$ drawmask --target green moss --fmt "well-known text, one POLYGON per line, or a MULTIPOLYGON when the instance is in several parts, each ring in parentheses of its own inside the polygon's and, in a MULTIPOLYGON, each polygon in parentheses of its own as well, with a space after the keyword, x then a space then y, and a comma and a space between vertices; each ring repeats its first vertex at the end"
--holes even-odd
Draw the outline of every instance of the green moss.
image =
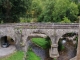
POLYGON ((38 46, 44 49, 46 49, 50 47, 50 43, 48 42, 51 40, 47 40, 44 38, 32 38, 31 41, 38 46))
POLYGON ((28 49, 26 60, 41 60, 41 58, 34 53, 30 47, 29 50, 28 49))

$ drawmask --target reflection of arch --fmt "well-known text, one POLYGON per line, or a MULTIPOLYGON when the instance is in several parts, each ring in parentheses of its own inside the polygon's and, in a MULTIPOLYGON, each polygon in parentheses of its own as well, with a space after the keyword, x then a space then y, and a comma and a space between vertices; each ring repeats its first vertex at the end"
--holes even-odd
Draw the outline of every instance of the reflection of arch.
MULTIPOLYGON (((69 32, 62 35, 62 37, 59 39, 58 43, 59 45, 58 45, 58 49, 59 47, 62 48, 63 47, 63 50, 64 50, 63 52, 65 54, 64 51, 66 52, 67 50, 65 50, 66 47, 64 47, 64 46, 67 46, 68 45, 68 47, 67 48, 69 48, 68 50, 70 49, 69 47, 71 47, 68 45, 68 41, 70 45, 74 46, 74 48, 70 50, 73 50, 72 57, 70 58, 70 60, 72 59, 75 59, 76 56, 77 54, 77 40, 75 39, 78 36, 78 33, 75 32, 69 32), (59 46, 61 45, 62 47, 59 46), (61 45, 61 44, 63 44, 61 45), (73 53, 75 53, 73 54, 73 53), (63 45, 63 46, 62 46, 63 45)), ((63 54, 61 52, 59 54, 63 54)), ((58 51, 60 51, 58 50, 58 51)), ((61 55, 60 55, 61 56, 61 55)), ((60 57, 59 57, 60 58, 60 57)), ((66 57, 65 57, 66 58, 66 57)), ((65 60, 65 59, 64 60, 65 60)))

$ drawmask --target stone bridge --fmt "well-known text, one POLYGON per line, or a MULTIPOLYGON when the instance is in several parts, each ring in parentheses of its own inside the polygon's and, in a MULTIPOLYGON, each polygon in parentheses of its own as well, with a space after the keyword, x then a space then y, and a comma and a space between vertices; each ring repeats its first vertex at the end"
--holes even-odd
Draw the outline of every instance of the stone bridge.
MULTIPOLYGON (((12 24, 1 24, 0 27, 0 38, 4 36, 8 36, 12 38, 15 42, 15 47, 16 45, 17 50, 24 50, 22 51, 27 52, 28 46, 28 39, 31 35, 32 37, 32 34, 39 34, 37 35, 41 34, 44 34, 50 38, 51 40, 51 47, 49 51, 50 57, 55 58, 57 58, 59 56, 58 49, 58 42, 61 37, 65 34, 71 32, 73 32, 78 33, 79 29, 79 24, 77 23, 65 24, 51 23, 14 23, 12 24)), ((74 58, 73 58, 72 60, 78 60, 74 58)), ((78 52, 78 49, 77 50, 78 52)))

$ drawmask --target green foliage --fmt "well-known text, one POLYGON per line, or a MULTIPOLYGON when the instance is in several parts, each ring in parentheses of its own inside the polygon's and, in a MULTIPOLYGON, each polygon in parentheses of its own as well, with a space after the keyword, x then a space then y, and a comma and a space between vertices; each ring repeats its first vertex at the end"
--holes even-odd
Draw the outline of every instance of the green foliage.
POLYGON ((76 3, 77 5, 78 1, 78 0, 69 0, 76 3))
POLYGON ((53 19, 55 22, 59 22, 63 20, 61 19, 65 18, 63 17, 66 16, 66 12, 68 8, 69 3, 70 4, 69 0, 64 0, 66 1, 60 0, 56 0, 54 7, 53 15, 54 15, 53 19))
POLYGON ((78 6, 73 2, 72 1, 68 8, 66 16, 72 21, 70 22, 75 22, 77 20, 78 12, 79 14, 78 6))
POLYGON ((19 22, 19 18, 21 17, 25 17, 24 16, 29 8, 31 4, 31 1, 33 0, 0 0, 0 20, 3 20, 4 23, 19 22))
POLYGON ((41 60, 41 58, 34 53, 30 47, 27 52, 27 56, 26 60, 41 60))
MULTIPOLYGON (((49 49, 50 47, 50 40, 47 36, 47 38, 32 38, 31 41, 32 42, 39 47, 43 49, 49 49)), ((42 59, 33 52, 31 47, 29 47, 27 52, 27 56, 26 60, 40 60, 42 59)))
POLYGON ((24 18, 20 18, 20 23, 24 23, 28 22, 28 19, 24 18))
POLYGON ((65 47, 62 43, 62 41, 61 39, 58 43, 59 47, 58 45, 58 51, 61 51, 65 49, 65 47))
POLYGON ((71 23, 71 21, 66 17, 65 16, 61 22, 62 23, 71 23))
POLYGON ((50 44, 49 40, 47 40, 44 38, 32 38, 31 41, 38 46, 44 49, 50 48, 50 44))
POLYGON ((8 57, 2 58, 0 60, 23 60, 24 54, 22 51, 18 51, 8 57))
POLYGON ((0 22, 2 25, 4 23, 2 19, 0 22))
POLYGON ((52 0, 48 1, 46 0, 45 3, 45 8, 38 18, 39 18, 39 22, 61 22, 63 20, 64 16, 68 18, 68 20, 72 21, 70 22, 75 22, 77 20, 78 12, 78 8, 77 4, 74 4, 76 3, 69 0, 64 0, 66 1, 62 0, 52 0))
POLYGON ((53 60, 57 60, 55 57, 53 60))
POLYGON ((76 46, 77 49, 78 43, 78 35, 74 40, 77 42, 75 46, 76 46))
POLYGON ((80 3, 78 3, 79 14, 78 14, 80 17, 80 3))
POLYGON ((33 0, 32 3, 31 9, 31 13, 33 16, 32 15, 33 18, 38 17, 38 15, 41 13, 42 9, 41 11, 41 6, 39 6, 39 4, 35 1, 33 0))
POLYGON ((75 22, 77 19, 78 15, 80 15, 80 3, 78 3, 78 0, 64 0, 66 1, 62 0, 0 0, 0 24, 2 20, 4 23, 9 22, 7 23, 11 22, 9 23, 13 22, 11 23, 20 22, 22 23, 27 22, 61 22, 65 23, 69 22, 67 23, 71 22, 75 22), (67 20, 64 20, 65 19, 67 20))
POLYGON ((52 11, 53 13, 54 5, 55 1, 52 0, 48 1, 50 0, 46 0, 45 3, 44 8, 42 12, 38 18, 38 21, 41 22, 53 22, 53 16, 52 11))

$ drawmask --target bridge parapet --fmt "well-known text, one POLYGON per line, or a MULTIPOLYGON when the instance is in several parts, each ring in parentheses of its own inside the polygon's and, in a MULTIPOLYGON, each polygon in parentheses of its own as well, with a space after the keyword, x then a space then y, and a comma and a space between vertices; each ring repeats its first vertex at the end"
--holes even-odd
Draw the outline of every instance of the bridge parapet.
POLYGON ((0 27, 10 27, 19 28, 32 29, 78 29, 79 28, 79 24, 77 23, 73 23, 67 24, 69 23, 64 24, 56 23, 11 23, 9 24, 0 24, 0 27))

